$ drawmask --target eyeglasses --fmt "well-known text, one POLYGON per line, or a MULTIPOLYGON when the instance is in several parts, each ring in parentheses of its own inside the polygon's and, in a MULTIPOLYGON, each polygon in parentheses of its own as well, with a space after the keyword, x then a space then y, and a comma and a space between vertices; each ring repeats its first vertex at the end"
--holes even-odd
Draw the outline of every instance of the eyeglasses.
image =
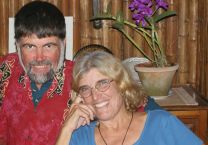
MULTIPOLYGON (((100 92, 104 92, 108 90, 110 86, 110 85, 113 80, 103 79, 104 80, 99 80, 95 85, 95 89, 100 92)), ((81 86, 78 91, 78 92, 82 97, 86 98, 92 95, 92 90, 93 88, 87 85, 83 86, 81 86)))

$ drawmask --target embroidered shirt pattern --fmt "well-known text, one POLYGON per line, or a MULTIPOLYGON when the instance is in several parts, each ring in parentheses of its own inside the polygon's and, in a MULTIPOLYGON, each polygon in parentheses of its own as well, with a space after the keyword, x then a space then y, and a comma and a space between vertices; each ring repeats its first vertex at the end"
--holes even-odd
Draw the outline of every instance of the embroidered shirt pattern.
POLYGON ((3 62, 0 66, 0 105, 1 107, 2 100, 5 96, 5 90, 8 85, 9 81, 8 83, 8 80, 11 75, 11 70, 15 60, 14 59, 9 61, 3 62))

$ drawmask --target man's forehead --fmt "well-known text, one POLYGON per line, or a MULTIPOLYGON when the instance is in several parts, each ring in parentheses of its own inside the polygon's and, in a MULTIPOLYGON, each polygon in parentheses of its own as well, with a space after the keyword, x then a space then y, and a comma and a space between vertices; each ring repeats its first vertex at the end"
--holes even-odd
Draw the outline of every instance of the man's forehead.
POLYGON ((42 38, 39 38, 35 35, 29 35, 31 36, 26 36, 21 38, 18 42, 20 45, 28 44, 39 45, 44 45, 48 43, 58 43, 60 39, 59 38, 55 36, 51 36, 42 38))

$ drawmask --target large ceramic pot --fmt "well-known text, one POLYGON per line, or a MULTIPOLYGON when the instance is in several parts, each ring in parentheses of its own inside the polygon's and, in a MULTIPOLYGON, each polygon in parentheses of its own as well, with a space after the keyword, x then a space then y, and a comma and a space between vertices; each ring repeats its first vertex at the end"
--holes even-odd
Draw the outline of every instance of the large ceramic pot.
POLYGON ((161 98, 165 96, 168 96, 169 90, 171 89, 172 83, 173 78, 175 73, 179 66, 180 65, 176 64, 175 65, 168 67, 161 68, 153 67, 147 67, 143 66, 135 65, 135 69, 138 74, 143 87, 148 96, 160 97, 161 98))

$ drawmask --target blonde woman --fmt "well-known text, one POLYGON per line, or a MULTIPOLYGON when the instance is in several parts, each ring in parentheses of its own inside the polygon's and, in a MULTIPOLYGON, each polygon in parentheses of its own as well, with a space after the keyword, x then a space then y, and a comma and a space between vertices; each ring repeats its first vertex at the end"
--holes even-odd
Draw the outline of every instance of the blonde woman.
POLYGON ((71 108, 61 131, 56 145, 135 145, 201 145, 204 143, 195 135, 180 121, 170 113, 163 110, 155 110, 146 112, 140 112, 136 111, 139 105, 143 99, 144 95, 140 89, 131 79, 127 71, 123 66, 120 61, 108 53, 101 51, 95 51, 84 56, 76 61, 73 71, 73 88, 76 93, 79 94, 71 108))

